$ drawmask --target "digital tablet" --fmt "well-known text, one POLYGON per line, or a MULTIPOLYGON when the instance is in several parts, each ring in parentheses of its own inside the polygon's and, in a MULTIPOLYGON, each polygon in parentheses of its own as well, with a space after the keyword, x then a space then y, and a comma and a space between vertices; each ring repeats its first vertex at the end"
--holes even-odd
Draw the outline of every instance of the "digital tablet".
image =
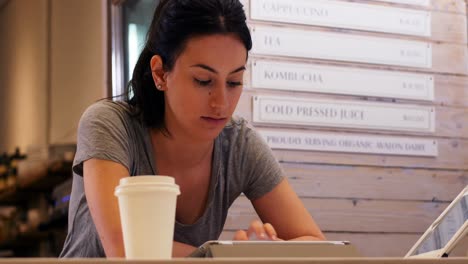
POLYGON ((422 236, 404 257, 426 257, 431 258, 446 257, 450 255, 455 256, 468 256, 468 185, 464 189, 451 203, 431 225, 422 236))
POLYGON ((260 257, 264 258, 273 257, 323 257, 361 257, 354 245, 347 241, 208 241, 194 251, 189 257, 214 257, 229 258, 233 257, 240 258, 253 258, 260 257))

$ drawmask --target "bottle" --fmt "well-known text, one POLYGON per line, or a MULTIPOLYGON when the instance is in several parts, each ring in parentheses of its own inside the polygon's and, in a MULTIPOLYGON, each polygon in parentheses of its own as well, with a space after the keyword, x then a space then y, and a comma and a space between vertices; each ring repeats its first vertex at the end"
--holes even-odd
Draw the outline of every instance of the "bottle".
POLYGON ((9 159, 7 154, 6 152, 1 156, 0 157, 0 191, 2 191, 5 189, 6 185, 6 178, 8 173, 9 159))
POLYGON ((25 155, 21 155, 19 147, 17 147, 13 156, 10 157, 10 164, 7 177, 6 178, 6 183, 5 183, 7 187, 11 187, 16 185, 17 179, 17 173, 18 173, 17 169, 18 165, 18 161, 25 159, 26 156, 25 155))

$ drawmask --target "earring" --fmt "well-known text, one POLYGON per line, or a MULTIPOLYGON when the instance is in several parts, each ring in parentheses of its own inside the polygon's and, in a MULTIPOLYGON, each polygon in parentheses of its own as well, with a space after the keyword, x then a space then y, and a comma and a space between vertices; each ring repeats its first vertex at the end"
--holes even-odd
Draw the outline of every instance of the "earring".
POLYGON ((157 86, 156 86, 158 90, 162 90, 162 85, 161 84, 157 84, 157 86))

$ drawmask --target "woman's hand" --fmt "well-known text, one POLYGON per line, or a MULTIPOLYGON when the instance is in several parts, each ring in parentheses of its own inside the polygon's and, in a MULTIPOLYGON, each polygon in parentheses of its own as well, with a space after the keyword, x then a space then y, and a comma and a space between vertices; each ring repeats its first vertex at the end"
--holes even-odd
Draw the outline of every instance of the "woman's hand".
POLYGON ((259 198, 251 201, 259 217, 263 222, 270 223, 274 226, 274 229, 283 240, 302 240, 306 241, 317 240, 325 240, 324 236, 304 205, 287 181, 287 179, 283 179, 273 190, 259 198))
POLYGON ((250 226, 247 231, 243 230, 239 230, 235 233, 233 241, 234 240, 268 240, 278 241, 283 240, 277 237, 277 233, 273 226, 271 224, 267 223, 263 224, 260 220, 255 220, 251 222, 250 226))

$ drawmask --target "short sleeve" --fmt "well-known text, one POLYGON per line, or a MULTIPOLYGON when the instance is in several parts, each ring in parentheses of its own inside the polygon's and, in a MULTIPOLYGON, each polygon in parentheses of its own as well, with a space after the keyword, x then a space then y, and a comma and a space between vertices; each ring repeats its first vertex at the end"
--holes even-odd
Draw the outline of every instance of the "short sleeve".
POLYGON ((93 158, 111 161, 119 163, 129 169, 130 167, 130 160, 129 155, 130 151, 129 136, 129 116, 121 109, 119 109, 119 105, 108 101, 101 101, 91 106, 85 111, 80 120, 78 128, 77 145, 77 150, 73 166, 73 171, 78 175, 83 176, 83 162, 93 158))
POLYGON ((246 178, 244 182, 244 193, 249 200, 254 200, 263 196, 275 188, 284 178, 284 173, 280 165, 274 156, 270 148, 261 136, 257 132, 250 128, 247 128, 245 139, 244 152, 242 156, 242 173, 246 178))

